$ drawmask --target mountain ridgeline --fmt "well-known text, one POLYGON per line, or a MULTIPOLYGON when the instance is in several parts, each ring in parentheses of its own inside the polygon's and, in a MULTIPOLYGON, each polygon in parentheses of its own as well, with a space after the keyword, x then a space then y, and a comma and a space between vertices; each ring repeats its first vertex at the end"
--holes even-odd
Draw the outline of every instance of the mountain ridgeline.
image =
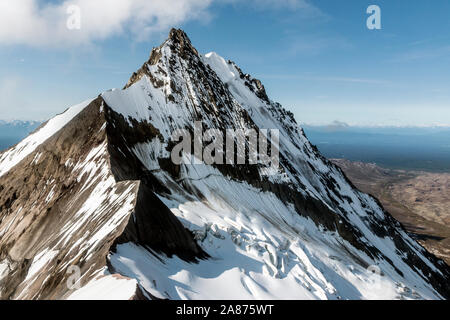
POLYGON ((118 292, 122 299, 373 299, 440 299, 450 297, 450 269, 446 264, 429 253, 407 234, 401 224, 391 217, 374 198, 357 190, 339 168, 324 158, 308 140, 290 112, 268 97, 260 81, 243 72, 234 62, 225 60, 215 53, 200 55, 184 32, 173 28, 166 42, 152 50, 149 60, 132 76, 124 88, 107 91, 95 98, 75 106, 45 123, 22 142, 0 154, 0 299, 96 299, 109 296, 120 284, 131 289, 118 292), (201 121, 205 129, 279 129, 279 167, 275 169, 265 164, 175 164, 171 161, 172 133, 179 129, 194 130, 195 121, 201 121), (79 271, 75 286, 71 285, 73 267, 79 271))

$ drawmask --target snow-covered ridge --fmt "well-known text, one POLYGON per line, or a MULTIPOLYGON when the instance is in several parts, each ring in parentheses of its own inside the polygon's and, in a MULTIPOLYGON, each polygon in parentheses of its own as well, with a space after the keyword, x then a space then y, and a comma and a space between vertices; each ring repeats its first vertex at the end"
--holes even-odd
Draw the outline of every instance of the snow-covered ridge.
MULTIPOLYGON (((111 170, 102 100, 97 99, 76 106, 51 120, 26 141, 32 141, 33 150, 25 157, 6 174, 0 177, 0 247, 2 251, 0 255, 0 299, 61 299, 71 292, 67 283, 70 269, 79 270, 81 284, 86 284, 92 280, 100 270, 105 269, 105 259, 109 250, 116 238, 120 236, 134 211, 139 187, 139 181, 117 181, 111 170)), ((115 287, 119 290, 111 293, 110 298, 126 298, 118 291, 127 289, 135 293, 137 289, 135 280, 124 281, 120 280, 112 283, 105 293, 115 287)), ((105 288, 103 281, 99 281, 100 288, 105 288)))
POLYGON ((0 155, 0 176, 5 174, 27 156, 33 152, 37 147, 48 139, 61 129, 90 103, 93 101, 91 100, 87 100, 68 109, 63 113, 51 119, 35 132, 26 138, 17 145, 1 154, 0 155))
POLYGON ((237 71, 227 63, 225 59, 217 54, 216 52, 211 52, 204 55, 204 60, 216 73, 222 81, 222 82, 226 84, 233 80, 236 80, 239 75, 237 71))

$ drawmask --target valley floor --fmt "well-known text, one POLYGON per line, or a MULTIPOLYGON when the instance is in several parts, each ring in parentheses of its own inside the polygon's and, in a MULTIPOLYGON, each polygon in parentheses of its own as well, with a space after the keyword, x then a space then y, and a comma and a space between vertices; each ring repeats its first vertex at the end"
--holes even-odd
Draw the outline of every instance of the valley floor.
POLYGON ((450 265, 450 173, 435 173, 386 169, 375 165, 359 162, 354 162, 342 159, 333 159, 332 161, 343 169, 349 179, 362 191, 371 194, 380 200, 385 209, 404 225, 408 232, 414 236, 426 249, 450 265))

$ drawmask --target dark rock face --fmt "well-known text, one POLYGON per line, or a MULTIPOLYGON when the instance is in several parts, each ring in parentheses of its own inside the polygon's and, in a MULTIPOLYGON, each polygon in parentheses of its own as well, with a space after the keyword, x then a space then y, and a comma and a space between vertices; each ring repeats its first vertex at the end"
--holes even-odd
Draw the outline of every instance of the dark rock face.
POLYGON ((129 147, 144 142, 148 142, 159 136, 158 130, 146 122, 131 121, 132 126, 120 115, 104 104, 106 110, 107 130, 111 168, 117 181, 128 181, 132 180, 139 181, 139 190, 133 214, 123 234, 117 239, 116 243, 133 242, 152 249, 157 252, 164 253, 169 256, 176 255, 187 261, 196 261, 196 258, 204 258, 208 256, 198 245, 194 240, 192 235, 153 192, 169 192, 144 166, 129 147))
POLYGON ((161 201, 145 184, 141 184, 140 186, 134 213, 123 233, 116 241, 116 244, 131 242, 147 247, 158 253, 163 253, 170 257, 175 255, 187 261, 196 262, 198 258, 207 258, 208 256, 198 245, 194 240, 193 236, 161 201))
POLYGON ((101 268, 112 239, 102 241, 94 251, 92 258, 84 260, 80 253, 70 250, 77 247, 76 240, 85 233, 95 230, 95 225, 89 224, 80 227, 72 238, 68 237, 65 245, 55 245, 58 249, 47 263, 46 273, 36 274, 32 284, 24 281, 34 258, 41 252, 66 238, 68 234, 59 233, 65 225, 77 222, 76 214, 95 187, 95 181, 99 182, 99 178, 93 178, 93 184, 83 190, 83 185, 87 182, 88 176, 79 176, 65 165, 71 159, 81 159, 93 149, 102 144, 107 136, 100 129, 105 120, 99 110, 102 102, 100 98, 95 100, 62 130, 40 146, 12 170, 0 178, 1 183, 6 187, 0 194, 1 207, 0 218, 2 228, 10 222, 11 227, 0 239, 0 259, 10 261, 10 271, 8 276, 0 281, 0 288, 7 288, 0 291, 0 298, 5 299, 15 298, 26 299, 44 299, 60 297, 66 290, 67 267, 64 263, 70 261, 70 265, 79 265, 89 280, 88 268, 101 268), (21 216, 14 220, 14 214, 21 216), (48 195, 52 188, 52 198, 48 195), (39 161, 35 161, 40 153, 39 161), (11 201, 13 195, 16 199, 11 201), (77 203, 71 203, 76 199, 77 203))

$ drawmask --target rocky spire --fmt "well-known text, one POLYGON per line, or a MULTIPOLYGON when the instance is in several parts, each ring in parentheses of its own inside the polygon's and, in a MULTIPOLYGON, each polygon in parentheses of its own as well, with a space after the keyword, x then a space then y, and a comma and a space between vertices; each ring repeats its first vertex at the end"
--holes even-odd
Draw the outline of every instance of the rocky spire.
POLYGON ((188 36, 183 30, 179 29, 172 28, 167 39, 158 47, 154 47, 151 52, 149 59, 140 69, 133 73, 131 77, 128 82, 124 88, 126 88, 130 86, 134 83, 141 79, 143 74, 147 74, 148 70, 148 65, 154 65, 158 63, 162 56, 162 52, 164 47, 168 46, 172 52, 176 54, 183 59, 187 59, 191 57, 199 58, 199 53, 192 44, 188 36))

